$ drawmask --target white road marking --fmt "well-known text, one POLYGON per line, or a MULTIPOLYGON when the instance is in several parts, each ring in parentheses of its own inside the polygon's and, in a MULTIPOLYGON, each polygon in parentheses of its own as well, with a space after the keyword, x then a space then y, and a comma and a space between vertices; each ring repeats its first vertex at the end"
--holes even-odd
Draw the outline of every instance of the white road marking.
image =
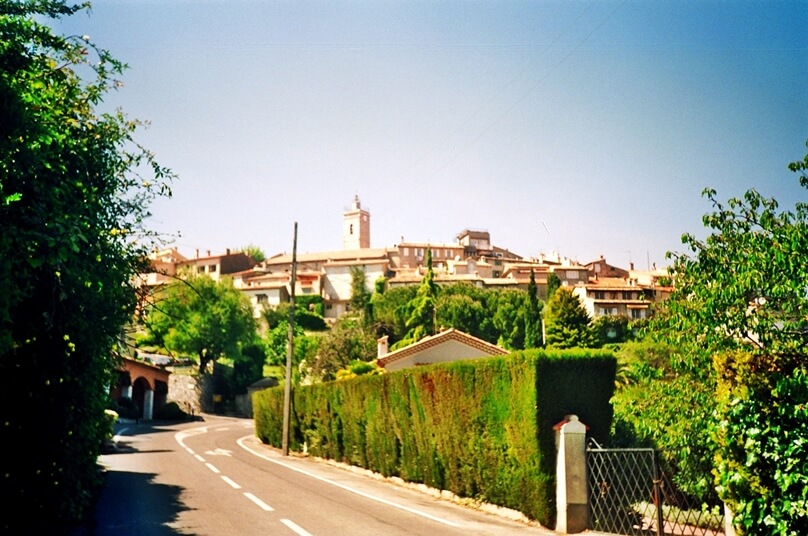
POLYGON ((275 510, 270 506, 265 503, 260 499, 251 493, 247 492, 244 492, 244 496, 251 500, 254 503, 265 511, 270 512, 275 510))
POLYGON ((232 487, 235 489, 241 489, 241 486, 227 476, 221 475, 221 478, 226 482, 232 487))
POLYGON ((281 519, 280 521, 289 528, 296 533, 301 536, 313 536, 309 533, 290 520, 286 519, 281 519))
POLYGON ((206 451, 205 454, 210 455, 214 455, 214 456, 218 455, 225 456, 231 456, 232 451, 226 449, 220 448, 216 448, 218 449, 206 451))
POLYGON ((301 469, 267 456, 262 453, 250 448, 243 440, 255 437, 253 436, 246 436, 236 441, 240 446, 254 455, 271 462, 332 485, 347 491, 380 503, 412 513, 452 527, 461 527, 461 525, 427 513, 366 493, 301 469))
POLYGON ((206 463, 206 466, 212 471, 217 474, 221 473, 220 472, 215 466, 209 463, 206 463))
POLYGON ((185 438, 192 436, 199 435, 207 432, 207 426, 192 429, 178 432, 175 435, 175 440, 182 446, 187 449, 188 448, 184 443, 185 438))
POLYGON ((207 462, 206 461, 203 457, 197 454, 194 454, 194 457, 199 461, 203 463, 207 462))
POLYGON ((117 434, 114 435, 112 439, 113 442, 116 443, 120 440, 122 435, 123 435, 128 431, 128 427, 123 427, 125 428, 120 429, 117 434))

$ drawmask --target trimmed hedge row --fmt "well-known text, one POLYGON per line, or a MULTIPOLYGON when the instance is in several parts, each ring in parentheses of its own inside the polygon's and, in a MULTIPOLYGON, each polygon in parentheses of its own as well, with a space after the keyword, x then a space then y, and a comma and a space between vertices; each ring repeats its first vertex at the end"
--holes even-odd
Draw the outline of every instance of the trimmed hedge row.
MULTIPOLYGON (((299 387, 293 389, 289 447, 296 452, 305 449, 312 455, 341 461, 378 472, 520 511, 547 527, 555 524, 555 433, 552 427, 570 413, 577 414, 598 441, 606 441, 613 417, 610 401, 613 391, 616 362, 611 352, 574 350, 551 352, 535 351, 519 352, 506 356, 419 367, 377 376, 364 376, 349 380, 299 387)), ((282 446, 283 390, 282 386, 253 394, 256 435, 265 443, 278 447, 282 446)))

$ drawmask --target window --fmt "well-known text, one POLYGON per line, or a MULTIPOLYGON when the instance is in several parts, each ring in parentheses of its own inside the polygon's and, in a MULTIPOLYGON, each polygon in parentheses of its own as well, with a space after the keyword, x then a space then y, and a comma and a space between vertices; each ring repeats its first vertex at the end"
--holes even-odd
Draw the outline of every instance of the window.
POLYGON ((601 300, 605 299, 605 293, 602 291, 595 291, 594 294, 595 299, 601 300))
POLYGON ((409 249, 408 247, 404 247, 403 250, 403 256, 409 256, 409 249))
POLYGON ((641 319, 645 318, 645 309, 632 309, 631 311, 631 315, 632 319, 641 319))
POLYGON ((349 227, 349 234, 353 235, 353 224, 350 224, 349 227))
POLYGON ((217 270, 217 265, 210 265, 208 268, 208 272, 211 273, 215 273, 217 270))
POLYGON ((631 292, 626 291, 622 293, 624 301, 625 300, 632 300, 633 298, 633 293, 631 292))
POLYGON ((574 270, 567 270, 566 273, 566 278, 570 280, 576 280, 580 277, 579 276, 578 272, 574 270))

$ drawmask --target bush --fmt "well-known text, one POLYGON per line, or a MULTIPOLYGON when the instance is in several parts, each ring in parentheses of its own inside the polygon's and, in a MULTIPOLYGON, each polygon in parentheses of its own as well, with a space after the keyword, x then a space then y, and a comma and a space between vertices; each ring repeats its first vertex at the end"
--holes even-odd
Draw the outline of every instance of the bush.
POLYGON ((179 403, 171 401, 167 403, 156 411, 155 417, 162 420, 180 421, 188 419, 188 414, 180 408, 179 403))
POLYGON ((114 426, 119 416, 117 412, 108 408, 105 412, 105 430, 104 439, 108 440, 112 438, 114 434, 114 426))
POLYGON ((140 418, 140 409, 133 399, 123 396, 117 400, 118 413, 121 418, 134 419, 140 418))
POLYGON ((716 367, 721 379, 718 392, 722 402, 718 432, 717 481, 719 493, 733 511, 733 521, 740 534, 767 534, 789 536, 808 534, 808 368, 797 359, 792 360, 730 351, 716 358, 716 367))
MULTIPOLYGON (((610 399, 613 390, 616 361, 611 353, 590 351, 543 352, 536 350, 499 357, 447 363, 294 388, 289 443, 291 450, 307 449, 311 454, 340 461, 429 486, 517 510, 549 527, 555 523, 555 433, 553 426, 570 413, 576 413, 599 440, 605 440, 611 425, 610 399)), ((278 447, 282 444, 283 388, 271 388, 252 395, 256 433, 260 440, 278 447)))

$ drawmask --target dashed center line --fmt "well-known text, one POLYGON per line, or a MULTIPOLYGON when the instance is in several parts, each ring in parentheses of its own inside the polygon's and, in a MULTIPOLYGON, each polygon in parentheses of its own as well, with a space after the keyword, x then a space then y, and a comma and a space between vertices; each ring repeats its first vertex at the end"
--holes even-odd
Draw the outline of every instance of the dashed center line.
POLYGON ((206 463, 205 465, 212 471, 217 474, 221 473, 220 472, 215 466, 210 463, 206 463))
POLYGON ((244 492, 244 496, 246 497, 258 506, 265 511, 270 512, 275 510, 273 508, 251 493, 247 492, 244 492))
POLYGON ((312 536, 311 534, 290 520, 288 519, 281 519, 280 521, 289 528, 296 533, 301 536, 312 536))
POLYGON ((221 475, 221 478, 226 482, 232 487, 235 489, 241 489, 241 486, 234 481, 228 477, 224 475, 221 475))

